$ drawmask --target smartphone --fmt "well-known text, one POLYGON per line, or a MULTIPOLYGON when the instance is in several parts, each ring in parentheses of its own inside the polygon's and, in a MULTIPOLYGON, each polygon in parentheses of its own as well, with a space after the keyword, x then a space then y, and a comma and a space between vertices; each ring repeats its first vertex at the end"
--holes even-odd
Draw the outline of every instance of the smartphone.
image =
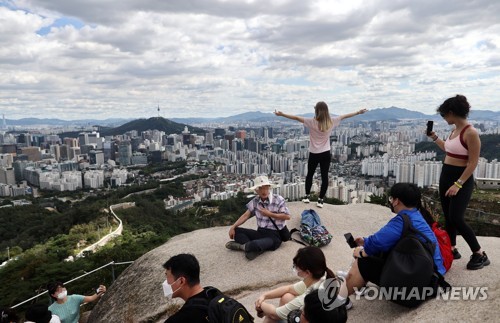
POLYGON ((428 136, 430 136, 433 129, 433 122, 434 121, 430 120, 428 121, 427 122, 427 128, 426 132, 428 136))
POLYGON ((344 234, 346 241, 351 248, 356 248, 357 246, 357 245, 351 233, 348 233, 344 234))

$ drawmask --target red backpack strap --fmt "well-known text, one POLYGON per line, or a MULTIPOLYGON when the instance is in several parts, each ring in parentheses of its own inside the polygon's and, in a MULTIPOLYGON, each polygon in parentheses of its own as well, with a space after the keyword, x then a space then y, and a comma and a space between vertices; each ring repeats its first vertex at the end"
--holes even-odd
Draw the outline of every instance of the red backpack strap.
POLYGON ((460 141, 464 148, 465 147, 468 151, 468 147, 463 138, 463 135, 467 128, 468 128, 472 125, 469 124, 468 125, 464 127, 460 133, 459 137, 460 141))

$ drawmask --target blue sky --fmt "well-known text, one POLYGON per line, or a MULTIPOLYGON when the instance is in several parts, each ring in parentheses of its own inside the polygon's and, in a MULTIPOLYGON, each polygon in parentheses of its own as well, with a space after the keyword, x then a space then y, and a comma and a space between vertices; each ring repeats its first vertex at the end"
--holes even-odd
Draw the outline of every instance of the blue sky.
POLYGON ((126 117, 130 118, 155 116, 158 103, 163 117, 203 117, 226 116, 251 111, 271 112, 276 108, 289 113, 306 113, 318 101, 326 101, 335 115, 363 108, 399 107, 431 114, 443 100, 458 93, 466 95, 474 109, 500 111, 500 23, 498 17, 500 2, 495 0, 458 1, 426 0, 421 1, 343 0, 224 0, 119 1, 45 0, 0 0, 0 112, 10 119, 32 116, 73 119, 126 117))

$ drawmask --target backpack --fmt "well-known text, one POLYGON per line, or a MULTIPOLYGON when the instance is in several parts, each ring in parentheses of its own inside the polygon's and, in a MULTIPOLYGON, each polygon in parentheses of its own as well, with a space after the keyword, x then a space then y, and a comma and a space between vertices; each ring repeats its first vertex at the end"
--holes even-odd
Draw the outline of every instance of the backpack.
POLYGON ((440 228, 438 223, 434 222, 432 225, 432 229, 437 239, 439 246, 440 251, 443 259, 443 264, 447 272, 451 268, 454 258, 451 246, 451 242, 448 233, 444 230, 440 228))
POLYGON ((401 214, 404 223, 401 238, 391 250, 388 255, 381 274, 379 286, 387 288, 390 293, 390 300, 398 304, 407 307, 415 307, 421 304, 428 296, 432 296, 436 294, 438 285, 447 288, 451 287, 438 272, 433 259, 435 244, 423 234, 412 226, 410 218, 407 214, 401 214), (432 293, 427 294, 427 291, 430 286, 432 293), (423 237, 425 242, 420 241, 419 236, 423 237))
POLYGON ((208 286, 204 289, 208 298, 195 298, 188 301, 185 306, 207 310, 208 316, 207 318, 210 323, 254 323, 254 318, 242 304, 236 300, 223 294, 221 291, 214 287, 208 286))
POLYGON ((312 209, 306 209, 301 214, 301 220, 300 229, 291 229, 290 234, 298 231, 300 236, 303 241, 292 238, 291 239, 303 245, 306 243, 311 246, 321 247, 326 245, 330 243, 332 239, 332 235, 328 231, 325 226, 321 225, 321 220, 317 212, 312 209))

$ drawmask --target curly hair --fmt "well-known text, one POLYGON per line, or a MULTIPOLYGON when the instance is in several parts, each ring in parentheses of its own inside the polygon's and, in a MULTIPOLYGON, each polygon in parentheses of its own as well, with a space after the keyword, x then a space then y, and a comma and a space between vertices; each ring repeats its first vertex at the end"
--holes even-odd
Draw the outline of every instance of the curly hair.
POLYGON ((456 96, 447 99, 438 107, 437 112, 443 116, 451 112, 455 115, 463 118, 467 118, 471 107, 467 100, 465 96, 457 94, 456 96))

